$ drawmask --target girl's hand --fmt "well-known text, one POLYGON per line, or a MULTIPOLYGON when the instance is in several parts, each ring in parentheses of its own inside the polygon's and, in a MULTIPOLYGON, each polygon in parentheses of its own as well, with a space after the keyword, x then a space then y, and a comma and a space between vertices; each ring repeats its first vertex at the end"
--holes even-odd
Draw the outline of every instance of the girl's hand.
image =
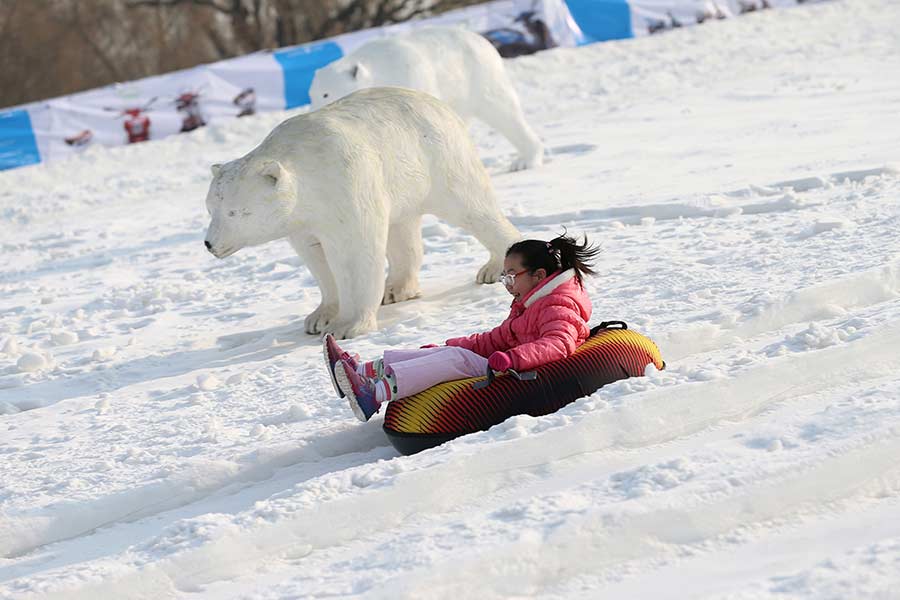
POLYGON ((512 362, 510 356, 506 353, 501 351, 493 352, 488 359, 488 366, 495 371, 506 371, 512 367, 512 362))

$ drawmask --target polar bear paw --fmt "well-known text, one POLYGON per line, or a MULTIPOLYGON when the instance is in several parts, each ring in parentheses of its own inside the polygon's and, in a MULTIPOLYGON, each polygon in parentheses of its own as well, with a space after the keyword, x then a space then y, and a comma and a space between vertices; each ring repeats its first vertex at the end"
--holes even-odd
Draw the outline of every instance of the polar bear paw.
POLYGON ((417 286, 407 286, 386 284, 385 291, 382 303, 384 305, 400 302, 420 297, 421 293, 417 286))
POLYGON ((338 307, 334 305, 321 305, 305 318, 305 331, 309 334, 321 334, 330 331, 329 325, 335 320, 338 312, 338 307))
POLYGON ((543 152, 542 150, 529 155, 520 155, 515 158, 512 163, 510 169, 511 172, 537 168, 543 165, 543 152))
POLYGON ((329 324, 328 331, 337 339, 349 339, 369 332, 377 328, 377 322, 375 318, 371 317, 358 320, 335 321, 329 324))
POLYGON ((503 264, 501 260, 492 259, 480 268, 476 277, 476 282, 482 284, 489 284, 497 282, 502 271, 503 264))

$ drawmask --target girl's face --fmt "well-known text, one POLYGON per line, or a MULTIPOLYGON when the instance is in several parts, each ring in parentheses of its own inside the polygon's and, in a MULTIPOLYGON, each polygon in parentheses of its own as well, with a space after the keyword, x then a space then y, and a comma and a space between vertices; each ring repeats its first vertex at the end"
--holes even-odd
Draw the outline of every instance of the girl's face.
POLYGON ((538 269, 533 273, 529 273, 522 263, 521 256, 517 254, 511 254, 505 257, 503 276, 501 279, 504 283, 508 292, 518 301, 525 297, 527 294, 547 276, 545 269, 538 269), (512 284, 509 281, 509 276, 513 276, 512 284))

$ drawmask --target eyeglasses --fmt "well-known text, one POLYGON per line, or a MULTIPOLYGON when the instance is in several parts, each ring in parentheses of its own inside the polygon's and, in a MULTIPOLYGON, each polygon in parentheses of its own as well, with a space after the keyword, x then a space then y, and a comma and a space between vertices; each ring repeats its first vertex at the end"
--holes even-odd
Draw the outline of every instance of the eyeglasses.
POLYGON ((499 280, 501 283, 508 287, 510 287, 514 284, 516 276, 520 275, 529 271, 528 269, 524 269, 515 273, 504 273, 500 275, 499 280))

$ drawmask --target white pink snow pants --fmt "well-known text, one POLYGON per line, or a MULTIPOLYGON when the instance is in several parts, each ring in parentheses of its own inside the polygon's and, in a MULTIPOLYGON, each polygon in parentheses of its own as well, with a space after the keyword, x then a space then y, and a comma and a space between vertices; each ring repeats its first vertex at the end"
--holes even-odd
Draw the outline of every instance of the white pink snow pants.
POLYGON ((409 350, 386 350, 383 354, 383 364, 386 373, 392 371, 395 377, 397 390, 395 398, 401 398, 410 396, 439 383, 484 375, 488 365, 487 359, 471 351, 459 347, 439 346, 440 347, 409 350))

